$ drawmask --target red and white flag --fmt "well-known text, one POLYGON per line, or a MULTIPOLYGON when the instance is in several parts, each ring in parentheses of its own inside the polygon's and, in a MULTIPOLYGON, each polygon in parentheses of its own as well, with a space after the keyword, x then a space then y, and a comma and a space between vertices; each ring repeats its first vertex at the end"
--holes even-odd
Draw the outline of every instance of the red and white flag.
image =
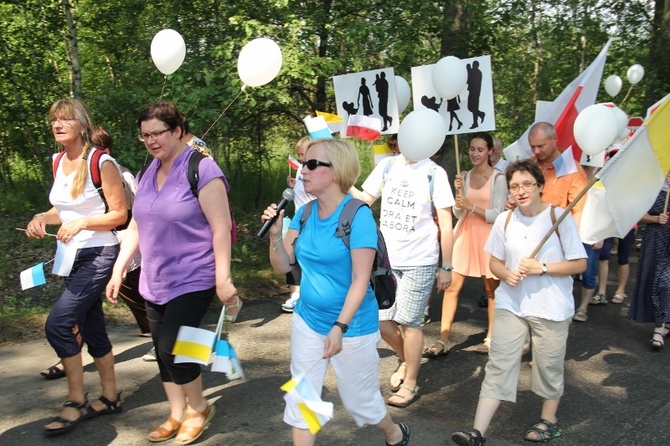
MULTIPOLYGON (((572 146, 575 159, 580 161, 582 150, 575 141, 573 134, 573 125, 578 114, 587 107, 595 103, 608 51, 612 40, 609 40, 591 65, 566 87, 558 97, 553 101, 551 105, 545 108, 538 121, 545 121, 553 124, 556 130, 559 148, 565 148, 572 146)), ((519 139, 504 150, 507 160, 513 161, 519 159, 529 158, 533 156, 528 140, 529 127, 519 139)))
POLYGON ((380 119, 372 116, 356 115, 350 115, 348 121, 346 132, 346 137, 353 137, 365 140, 372 141, 377 139, 380 137, 382 129, 382 123, 380 119))
POLYGON ((297 171, 298 170, 300 166, 300 162, 296 159, 293 157, 289 155, 288 158, 288 164, 292 169, 297 171))

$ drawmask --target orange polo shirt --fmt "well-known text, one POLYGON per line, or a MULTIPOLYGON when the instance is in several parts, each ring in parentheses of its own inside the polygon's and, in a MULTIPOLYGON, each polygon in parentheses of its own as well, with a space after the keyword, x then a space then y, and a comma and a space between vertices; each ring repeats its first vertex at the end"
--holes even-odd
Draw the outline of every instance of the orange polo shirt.
MULTIPOLYGON (((588 184, 587 177, 581 165, 577 164, 577 172, 557 178, 553 163, 550 163, 548 168, 544 168, 540 166, 545 179, 545 184, 542 196, 542 200, 546 202, 565 209, 588 184)), ((586 197, 582 197, 573 208, 571 213, 577 225, 579 226, 582 212, 586 197)), ((531 158, 536 161, 535 157, 531 158)))

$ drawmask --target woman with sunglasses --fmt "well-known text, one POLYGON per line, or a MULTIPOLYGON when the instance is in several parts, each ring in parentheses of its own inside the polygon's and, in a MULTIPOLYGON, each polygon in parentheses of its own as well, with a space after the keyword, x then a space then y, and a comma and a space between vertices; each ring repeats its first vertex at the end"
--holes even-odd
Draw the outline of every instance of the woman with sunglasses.
POLYGON ((192 193, 187 174, 188 160, 196 151, 184 143, 185 130, 181 114, 171 102, 157 102, 143 110, 138 121, 141 140, 154 159, 138 179, 138 187, 133 208, 133 218, 124 236, 123 245, 107 288, 107 297, 112 303, 116 302, 122 282, 123 272, 139 248, 142 254, 140 282, 140 292, 147 302, 147 311, 160 374, 169 404, 170 415, 166 421, 152 430, 146 438, 152 442, 161 442, 176 436, 176 444, 189 444, 198 439, 215 414, 215 408, 204 399, 200 364, 191 363, 175 363, 172 352, 180 326, 198 327, 216 295, 225 306, 237 303, 237 292, 232 282, 230 271, 231 251, 231 218, 227 201, 227 182, 220 168, 211 158, 204 157, 199 164, 198 197, 192 193))
MULTIPOLYGON (((381 394, 378 374, 379 358, 376 347, 380 339, 377 302, 370 285, 370 274, 377 244, 376 225, 370 209, 364 206, 359 209, 350 226, 350 250, 335 233, 343 206, 353 198, 347 193, 361 173, 357 151, 350 143, 333 139, 322 139, 309 142, 303 164, 303 180, 306 192, 315 196, 314 210, 301 227, 303 207, 298 210, 286 234, 282 240, 283 210, 277 216, 276 205, 269 206, 261 217, 263 221, 278 217, 270 229, 270 262, 277 273, 287 273, 297 262, 302 269, 301 296, 295 308, 291 323, 291 376, 307 379, 317 394, 321 395, 328 364, 332 363, 343 404, 359 426, 373 425, 382 431, 387 445, 408 445, 410 432, 406 423, 394 424, 388 412, 381 394)), ((316 437, 310 431, 298 407, 287 403, 283 420, 292 427, 293 444, 303 446, 314 445, 316 437)))
POLYGON ((586 254, 573 218, 569 213, 533 259, 528 257, 549 231, 555 218, 559 218, 564 211, 543 202, 541 197, 545 181, 539 166, 531 160, 513 162, 506 170, 507 185, 517 205, 515 209, 502 213, 496 220, 485 248, 491 255, 490 266, 492 271, 501 281, 495 293, 495 311, 492 341, 472 430, 454 432, 451 440, 462 446, 484 445, 487 428, 501 401, 516 402, 516 391, 522 353, 527 334, 531 334, 533 363, 531 375, 531 390, 544 399, 540 420, 525 433, 524 439, 533 442, 545 442, 561 436, 556 415, 564 388, 564 361, 568 331, 574 311, 572 275, 582 273, 586 268, 586 254))
MULTIPOLYGON (((112 229, 124 223, 127 218, 125 199, 120 172, 112 158, 104 154, 100 159, 101 182, 106 204, 92 182, 90 172, 91 153, 93 149, 91 134, 93 127, 87 107, 77 99, 64 99, 55 102, 48 111, 56 144, 65 153, 54 167, 54 184, 49 195, 53 207, 45 212, 36 214, 27 226, 26 234, 32 238, 44 238, 46 225, 60 225, 57 234, 58 245, 56 257, 70 258, 69 267, 59 273, 65 276, 65 289, 47 318, 45 329, 47 339, 61 360, 68 383, 68 399, 59 415, 44 427, 46 436, 58 435, 70 431, 81 421, 103 414, 117 414, 122 412, 120 396, 116 384, 112 346, 108 337, 100 296, 111 274, 119 249, 118 240, 112 229), (101 380, 102 394, 98 399, 88 402, 85 389, 81 351, 82 341, 87 344, 89 353, 93 358, 101 380)), ((54 154, 54 164, 58 158, 54 154)))

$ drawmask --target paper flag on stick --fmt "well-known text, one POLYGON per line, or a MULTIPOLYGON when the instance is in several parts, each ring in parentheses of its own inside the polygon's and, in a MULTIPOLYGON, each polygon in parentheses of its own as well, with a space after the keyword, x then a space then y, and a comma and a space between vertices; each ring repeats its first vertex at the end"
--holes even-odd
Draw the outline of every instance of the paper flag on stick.
POLYGON ((562 152, 560 156, 553 161, 553 166, 554 164, 556 178, 558 178, 574 173, 578 171, 577 165, 573 155, 572 145, 569 148, 562 152))
POLYGON ((294 170, 298 170, 300 163, 298 160, 293 157, 289 155, 288 158, 288 165, 294 170))
POLYGON ((225 373, 228 379, 232 380, 240 378, 244 379, 244 375, 242 367, 233 346, 226 340, 221 339, 217 342, 214 361, 211 370, 213 372, 220 372, 225 373))
POLYGON ((303 120, 309 133, 311 138, 314 139, 324 138, 328 139, 332 138, 332 134, 323 116, 319 116, 313 119, 311 116, 306 116, 303 120))
POLYGON ((34 266, 21 272, 20 275, 20 279, 22 290, 25 290, 34 287, 46 284, 46 280, 44 272, 44 268, 45 262, 41 262, 34 266))
POLYGON ((295 405, 299 410, 306 422, 311 433, 316 434, 333 416, 333 404, 329 402, 324 402, 314 389, 312 385, 304 377, 293 378, 281 386, 281 390, 287 392, 284 398, 287 404, 295 405))
POLYGON ((201 364, 206 366, 209 362, 210 356, 217 334, 211 331, 189 326, 181 326, 178 333, 177 339, 173 348, 172 354, 175 355, 174 362, 179 363, 191 362, 201 364))
POLYGON ((385 158, 394 155, 393 151, 389 148, 388 144, 383 144, 379 145, 374 145, 373 148, 374 162, 376 166, 380 161, 385 158))
POLYGON ((364 140, 372 141, 377 139, 380 137, 382 129, 382 121, 378 118, 373 116, 355 115, 350 115, 346 131, 346 137, 355 137, 364 140))

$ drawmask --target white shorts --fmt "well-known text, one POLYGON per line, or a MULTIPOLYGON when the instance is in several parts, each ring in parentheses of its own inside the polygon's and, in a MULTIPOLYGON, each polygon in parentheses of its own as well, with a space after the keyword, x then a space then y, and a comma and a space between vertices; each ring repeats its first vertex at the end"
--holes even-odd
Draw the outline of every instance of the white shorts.
MULTIPOLYGON (((306 377, 318 394, 322 394, 323 384, 329 363, 332 363, 336 378, 338 390, 345 409, 349 412, 358 426, 375 425, 382 421, 388 412, 381 393, 378 369, 380 361, 377 348, 381 338, 379 332, 367 335, 354 337, 344 337, 342 351, 328 360, 319 360, 323 355, 326 336, 321 335, 312 330, 298 314, 294 313, 291 322, 291 376, 297 377, 309 372, 306 377)), ((287 404, 284 414, 284 422, 296 428, 308 429, 308 426, 297 407, 287 404)))

